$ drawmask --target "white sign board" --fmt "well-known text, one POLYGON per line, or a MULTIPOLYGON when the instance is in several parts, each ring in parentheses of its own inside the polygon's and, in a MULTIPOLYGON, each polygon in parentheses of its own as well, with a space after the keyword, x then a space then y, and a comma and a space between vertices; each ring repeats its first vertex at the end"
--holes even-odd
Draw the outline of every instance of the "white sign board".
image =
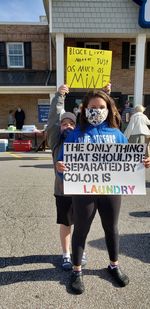
POLYGON ((83 194, 95 194, 102 195, 106 194, 117 195, 141 195, 146 194, 145 181, 145 168, 142 162, 144 158, 146 146, 145 144, 96 144, 64 143, 64 162, 67 169, 64 173, 63 177, 64 181, 64 194, 83 194))

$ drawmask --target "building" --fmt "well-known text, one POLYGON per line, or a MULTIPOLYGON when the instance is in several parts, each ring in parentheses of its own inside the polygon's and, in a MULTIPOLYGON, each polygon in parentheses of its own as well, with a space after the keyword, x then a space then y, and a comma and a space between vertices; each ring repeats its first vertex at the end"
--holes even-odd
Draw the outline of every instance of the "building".
MULTIPOLYGON (((93 48, 107 50, 112 50, 112 72, 111 76, 112 88, 112 95, 116 100, 119 105, 123 106, 127 99, 133 101, 134 105, 143 104, 150 107, 150 0, 146 1, 138 0, 107 0, 103 1, 99 0, 43 0, 44 4, 48 23, 43 16, 40 23, 11 23, 13 24, 0 23, 0 128, 7 127, 7 117, 10 109, 15 110, 19 105, 24 109, 26 116, 25 124, 35 124, 38 128, 42 128, 46 120, 49 107, 49 102, 60 85, 66 82, 66 54, 67 46, 82 48, 93 48)), ((71 111, 79 103, 87 89, 80 89, 70 89, 70 94, 66 96, 65 108, 71 111)))
POLYGON ((50 61, 49 38, 48 24, 45 22, 33 23, 14 23, 10 24, 2 23, 0 25, 0 128, 7 128, 7 122, 9 110, 16 110, 18 106, 24 110, 26 118, 25 119, 25 124, 34 124, 39 128, 43 128, 43 124, 45 124, 45 115, 48 111, 50 104, 50 96, 56 92, 56 72, 50 68, 50 61))
MULTIPOLYGON (((69 46, 107 49, 112 50, 113 59, 111 80, 112 84, 112 95, 117 98, 122 106, 127 99, 134 101, 135 105, 144 103, 146 105, 150 105, 150 1, 132 0, 107 0, 103 1, 97 0, 62 0, 43 0, 49 24, 49 30, 51 43, 56 49, 56 60, 57 82, 57 87, 61 84, 65 82, 66 62, 66 47, 69 46)), ((67 106, 68 109, 70 101, 74 104, 82 95, 82 89, 78 89, 78 94, 75 89, 71 89, 70 100, 68 97, 67 106)))

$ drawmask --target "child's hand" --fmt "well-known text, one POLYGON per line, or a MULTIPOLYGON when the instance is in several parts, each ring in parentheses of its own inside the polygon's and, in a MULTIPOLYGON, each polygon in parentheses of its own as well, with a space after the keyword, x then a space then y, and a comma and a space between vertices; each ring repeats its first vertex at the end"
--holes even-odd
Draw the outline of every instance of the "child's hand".
POLYGON ((64 163, 62 162, 64 161, 58 161, 57 160, 56 165, 57 172, 62 173, 67 170, 67 169, 64 163))
POLYGON ((69 89, 67 85, 63 84, 65 85, 61 85, 58 89, 58 92, 63 95, 65 95, 65 93, 69 93, 69 89))
POLYGON ((144 163, 145 168, 149 168, 150 166, 150 157, 147 158, 143 160, 143 165, 144 163))

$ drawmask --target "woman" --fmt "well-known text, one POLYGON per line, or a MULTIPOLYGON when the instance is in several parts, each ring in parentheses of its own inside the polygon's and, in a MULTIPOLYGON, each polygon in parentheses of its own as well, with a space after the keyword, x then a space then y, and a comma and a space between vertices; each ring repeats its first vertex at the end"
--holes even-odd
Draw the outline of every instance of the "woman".
MULTIPOLYGON (((115 280, 121 287, 126 286, 129 282, 129 278, 121 270, 118 263, 119 240, 118 231, 118 220, 121 203, 121 196, 113 195, 78 195, 72 197, 74 216, 74 230, 72 238, 73 270, 70 283, 71 288, 76 294, 80 294, 84 292, 84 288, 83 277, 81 267, 81 259, 85 244, 86 238, 90 229, 90 227, 97 209, 98 210, 105 234, 105 238, 110 260, 110 263, 108 267, 108 271, 115 280)), ((66 140, 66 142, 82 143, 127 143, 127 139, 118 128, 120 124, 120 116, 111 97, 102 91, 90 91, 85 97, 82 108, 80 119, 80 125, 73 131, 69 135, 66 140)), ((65 166, 62 160, 64 155, 61 153, 58 159, 57 166, 58 173, 66 170, 65 166)), ((145 166, 149 166, 150 164, 149 160, 145 160, 145 166)))

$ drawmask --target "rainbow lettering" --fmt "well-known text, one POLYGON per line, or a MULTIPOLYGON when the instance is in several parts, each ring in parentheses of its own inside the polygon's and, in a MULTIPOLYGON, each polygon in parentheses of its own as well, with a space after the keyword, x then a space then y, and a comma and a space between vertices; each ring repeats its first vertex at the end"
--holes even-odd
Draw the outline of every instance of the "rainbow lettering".
POLYGON ((107 194, 116 195, 123 195, 134 194, 135 185, 95 185, 87 186, 87 184, 84 184, 83 187, 83 193, 86 194, 98 194, 103 195, 107 194))

